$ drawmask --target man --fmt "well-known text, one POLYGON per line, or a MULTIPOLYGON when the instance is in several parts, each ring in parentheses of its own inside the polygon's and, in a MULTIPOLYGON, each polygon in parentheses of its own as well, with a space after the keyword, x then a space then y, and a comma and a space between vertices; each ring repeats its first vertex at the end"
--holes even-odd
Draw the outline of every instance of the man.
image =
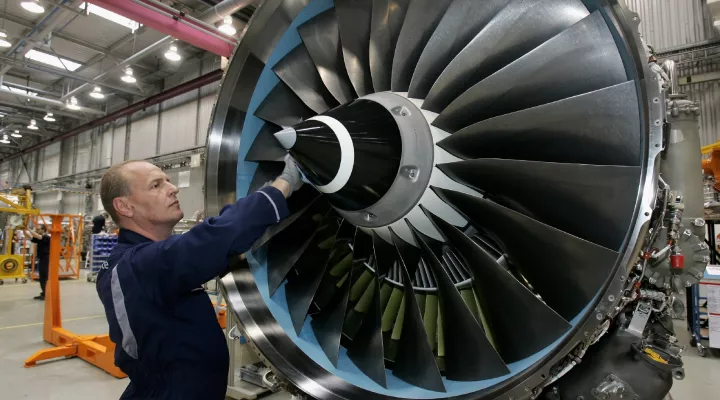
POLYGON ((224 334, 218 324, 212 304, 200 285, 227 271, 228 259, 246 252, 268 226, 278 222, 288 215, 286 198, 303 184, 293 159, 288 156, 283 174, 270 185, 224 208, 218 217, 209 218, 182 235, 172 235, 173 226, 184 217, 177 199, 178 190, 158 167, 143 161, 133 161, 114 166, 107 171, 101 180, 101 198, 105 209, 120 228, 118 243, 111 253, 107 266, 100 271, 97 280, 97 289, 104 306, 110 329, 110 338, 116 345, 115 364, 129 376, 131 381, 121 399, 225 399, 229 361, 224 334))
POLYGON ((92 228, 92 234, 98 234, 104 231, 106 222, 106 219, 109 218, 109 214, 106 212, 104 212, 99 215, 94 217, 92 220, 93 227, 92 228))
POLYGON ((28 229, 26 230, 26 234, 31 238, 31 242, 36 244, 36 250, 35 254, 39 278, 39 282, 41 287, 41 293, 39 296, 35 296, 34 299, 39 300, 45 300, 45 290, 48 277, 49 259, 50 241, 50 237, 47 233, 46 225, 39 225, 38 232, 28 229))

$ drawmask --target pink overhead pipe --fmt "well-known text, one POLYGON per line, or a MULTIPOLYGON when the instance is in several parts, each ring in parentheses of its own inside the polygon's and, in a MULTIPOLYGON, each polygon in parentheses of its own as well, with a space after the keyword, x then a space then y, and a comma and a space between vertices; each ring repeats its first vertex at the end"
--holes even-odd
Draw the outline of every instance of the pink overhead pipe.
POLYGON ((221 32, 213 27, 172 8, 151 0, 87 0, 89 2, 133 20, 152 29, 173 37, 179 40, 215 54, 229 58, 237 45, 237 39, 221 32))

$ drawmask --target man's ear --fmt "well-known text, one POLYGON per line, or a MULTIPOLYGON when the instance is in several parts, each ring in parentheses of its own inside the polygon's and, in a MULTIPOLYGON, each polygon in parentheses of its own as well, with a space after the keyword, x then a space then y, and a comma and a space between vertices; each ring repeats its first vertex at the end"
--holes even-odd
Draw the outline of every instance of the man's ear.
POLYGON ((134 211, 126 197, 118 197, 113 199, 113 205, 118 215, 128 218, 132 218, 134 211))

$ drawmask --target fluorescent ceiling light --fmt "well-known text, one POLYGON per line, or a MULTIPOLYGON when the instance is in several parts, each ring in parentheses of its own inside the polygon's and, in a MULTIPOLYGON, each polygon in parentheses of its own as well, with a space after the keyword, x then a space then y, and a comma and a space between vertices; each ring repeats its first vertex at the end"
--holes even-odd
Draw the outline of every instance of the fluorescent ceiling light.
POLYGON ((47 53, 38 51, 34 49, 32 49, 25 54, 25 58, 26 58, 59 68, 60 69, 66 69, 70 71, 74 71, 83 65, 64 58, 58 58, 57 56, 47 53))
POLYGON ((31 118, 30 123, 27 127, 29 129, 33 130, 37 130, 38 128, 37 124, 36 126, 36 120, 31 118))
POLYGON ((106 97, 105 96, 102 92, 101 88, 99 86, 95 86, 93 90, 90 94, 90 96, 96 99, 103 99, 106 97))
POLYGON ((171 45, 168 50, 164 55, 168 60, 173 61, 180 61, 182 57, 180 55, 177 50, 177 46, 173 45, 171 45))
POLYGON ((2 140, 0 140, 0 143, 8 144, 11 142, 8 139, 8 135, 6 134, 4 134, 2 140))
POLYGON ((7 39, 6 41, 7 35, 7 33, 3 30, 0 29, 0 48, 6 48, 11 46, 12 44, 7 39))
POLYGON ((231 16, 226 16, 223 20, 223 24, 219 26, 218 30, 226 34, 231 36, 236 34, 237 30, 233 27, 232 23, 233 21, 231 16))
POLYGON ((113 12, 93 4, 84 3, 79 6, 83 10, 87 9, 88 14, 94 14, 100 17, 108 20, 128 28, 133 32, 138 29, 141 25, 137 22, 131 19, 125 17, 113 12))
POLYGON ((44 118, 42 118, 46 121, 51 122, 55 122, 56 120, 53 115, 53 113, 48 112, 44 118))
POLYGON ((66 104, 66 106, 68 109, 75 110, 79 110, 80 108, 80 106, 78 104, 77 98, 73 96, 66 104))
POLYGON ((125 75, 121 77, 121 80, 127 83, 135 83, 137 79, 133 76, 133 72, 132 68, 129 67, 125 69, 125 75))
POLYGON ((1 87, 5 90, 17 93, 20 93, 25 94, 31 96, 36 96, 39 94, 36 92, 31 91, 8 86, 3 84, 1 87))
POLYGON ((25 0, 27 1, 22 1, 20 5, 26 10, 29 12, 38 14, 42 13, 46 10, 45 9, 41 3, 37 0, 25 0))
POLYGON ((21 138, 22 136, 23 135, 19 133, 19 130, 15 130, 12 134, 11 132, 11 136, 17 138, 21 138))

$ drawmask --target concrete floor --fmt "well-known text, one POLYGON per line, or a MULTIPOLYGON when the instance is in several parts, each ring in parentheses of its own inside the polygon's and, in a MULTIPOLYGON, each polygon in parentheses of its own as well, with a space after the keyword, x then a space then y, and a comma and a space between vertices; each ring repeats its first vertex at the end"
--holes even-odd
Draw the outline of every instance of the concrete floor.
MULTIPOLYGON (((43 303, 31 298, 39 293, 39 285, 34 282, 24 284, 8 282, 0 288, 0 399, 93 400, 118 399, 127 384, 127 379, 117 379, 79 359, 68 359, 48 362, 30 369, 23 368, 24 360, 38 350, 49 346, 42 340, 43 303)), ((107 326, 102 306, 97 297, 94 285, 83 280, 61 282, 61 296, 64 327, 75 333, 84 334, 107 333, 107 326)), ((687 378, 683 381, 675 381, 671 394, 673 400, 694 400, 717 399, 720 392, 720 359, 710 355, 706 358, 699 357, 695 349, 687 349, 683 356, 687 378)), ((676 330, 682 343, 687 343, 688 338, 683 322, 677 322, 676 330)), ((287 397, 280 394, 271 397, 287 397)))

